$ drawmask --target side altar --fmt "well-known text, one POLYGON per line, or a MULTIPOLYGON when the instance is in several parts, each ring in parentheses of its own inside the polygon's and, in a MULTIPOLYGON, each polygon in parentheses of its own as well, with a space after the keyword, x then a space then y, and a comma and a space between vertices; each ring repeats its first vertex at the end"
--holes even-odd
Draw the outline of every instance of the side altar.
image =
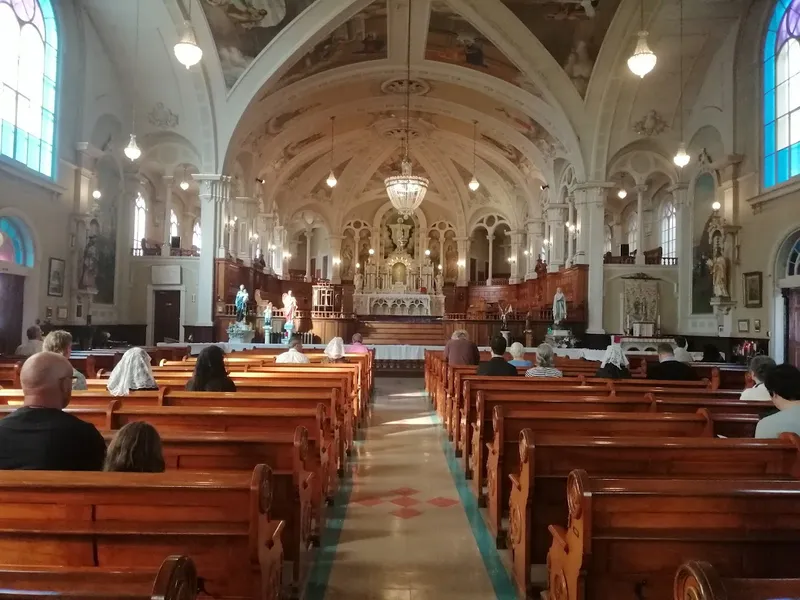
POLYGON ((421 255, 413 246, 409 248, 409 241, 412 237, 413 223, 400 216, 396 222, 388 224, 388 229, 390 240, 386 240, 387 251, 380 267, 373 262, 374 251, 370 250, 369 262, 357 271, 354 277, 353 312, 358 315, 443 316, 445 311, 444 278, 440 268, 434 277, 434 267, 427 252, 421 255), (393 249, 388 248, 389 244, 393 245, 393 249))

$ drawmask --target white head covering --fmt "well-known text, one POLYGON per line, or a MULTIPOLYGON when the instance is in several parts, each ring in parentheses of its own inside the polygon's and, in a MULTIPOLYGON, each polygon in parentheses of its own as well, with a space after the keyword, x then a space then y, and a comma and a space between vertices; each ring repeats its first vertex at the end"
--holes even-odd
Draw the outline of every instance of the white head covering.
POLYGON ((618 368, 621 369, 628 366, 629 362, 622 350, 620 344, 613 344, 608 346, 600 367, 604 367, 608 364, 612 364, 618 368))
POLYGON ((132 390, 157 387, 150 365, 152 359, 142 348, 134 347, 126 351, 120 361, 114 368, 110 375, 107 388, 113 396, 125 396, 132 390))
POLYGON ((324 353, 329 359, 334 360, 342 358, 344 355, 344 343, 342 337, 334 337, 329 343, 325 349, 324 353))
POLYGON ((309 358, 304 354, 295 348, 290 348, 289 350, 277 356, 275 360, 276 364, 304 364, 310 362, 309 358))

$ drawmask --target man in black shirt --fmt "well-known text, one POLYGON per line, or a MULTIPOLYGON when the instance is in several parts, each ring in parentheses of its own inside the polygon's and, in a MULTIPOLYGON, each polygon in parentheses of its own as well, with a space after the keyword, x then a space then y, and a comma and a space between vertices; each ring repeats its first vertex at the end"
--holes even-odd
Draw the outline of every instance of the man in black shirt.
POLYGON ((21 370, 20 379, 24 397, 24 406, 0 420, 0 470, 34 470, 83 471, 102 470, 105 454, 105 444, 102 436, 94 426, 63 411, 71 400, 73 369, 68 360, 62 355, 49 352, 41 352, 27 359, 21 370))
POLYGON ((504 337, 497 335, 491 341, 492 358, 487 362, 483 362, 478 366, 477 375, 498 376, 517 376, 517 368, 507 362, 504 356, 506 349, 507 343, 504 337))
POLYGON ((678 361, 675 357, 673 348, 670 344, 662 343, 657 346, 659 362, 649 365, 647 372, 647 379, 653 380, 690 381, 697 381, 698 377, 694 370, 690 365, 678 361))

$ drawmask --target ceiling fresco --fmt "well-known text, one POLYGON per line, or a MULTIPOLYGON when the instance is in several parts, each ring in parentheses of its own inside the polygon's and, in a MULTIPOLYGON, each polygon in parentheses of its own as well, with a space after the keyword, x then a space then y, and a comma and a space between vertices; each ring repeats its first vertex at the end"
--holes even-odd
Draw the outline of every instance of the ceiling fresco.
POLYGON ((388 58, 387 39, 387 0, 378 0, 365 8, 335 30, 290 68, 280 79, 275 90, 315 74, 339 67, 374 60, 384 59, 388 58))
POLYGON ((502 52, 465 19, 451 9, 444 0, 432 0, 429 28, 425 55, 426 59, 465 67, 488 74, 513 84, 539 97, 540 92, 533 84, 502 52))
POLYGON ((621 0, 501 0, 539 40, 562 67, 582 97, 585 95, 597 55, 621 0))
POLYGON ((201 3, 217 49, 227 89, 231 89, 257 55, 286 27, 307 8, 317 0, 202 0, 201 3))

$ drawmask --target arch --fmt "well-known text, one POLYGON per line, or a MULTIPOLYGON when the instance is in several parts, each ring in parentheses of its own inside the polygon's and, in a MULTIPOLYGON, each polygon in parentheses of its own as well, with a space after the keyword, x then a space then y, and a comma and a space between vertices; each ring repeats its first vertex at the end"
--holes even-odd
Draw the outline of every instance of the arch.
POLYGON ((26 223, 21 218, 14 216, 0 216, 0 262, 8 262, 22 267, 31 268, 35 266, 36 257, 35 246, 31 232, 26 223))
POLYGON ((51 0, 32 0, 28 2, 12 2, 8 0, 0 0, 0 34, 4 41, 4 54, 0 69, 0 83, 4 88, 4 100, 0 109, 0 154, 5 156, 49 178, 54 178, 56 122, 56 99, 58 91, 58 28, 51 0))
POLYGON ((774 276, 778 288, 793 287, 800 286, 800 229, 796 229, 783 238, 775 256, 774 269, 774 276))

